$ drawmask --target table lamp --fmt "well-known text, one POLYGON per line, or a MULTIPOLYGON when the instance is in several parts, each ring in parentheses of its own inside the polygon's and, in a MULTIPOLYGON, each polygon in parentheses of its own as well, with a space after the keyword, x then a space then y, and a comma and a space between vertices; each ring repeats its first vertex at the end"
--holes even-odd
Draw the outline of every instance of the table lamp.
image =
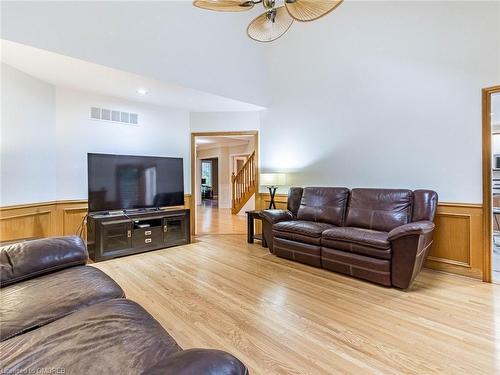
POLYGON ((286 175, 283 173, 265 173, 260 175, 260 184, 267 187, 269 190, 270 196, 270 200, 269 209, 275 209, 276 207, 274 199, 276 192, 278 186, 282 186, 286 184, 286 175))

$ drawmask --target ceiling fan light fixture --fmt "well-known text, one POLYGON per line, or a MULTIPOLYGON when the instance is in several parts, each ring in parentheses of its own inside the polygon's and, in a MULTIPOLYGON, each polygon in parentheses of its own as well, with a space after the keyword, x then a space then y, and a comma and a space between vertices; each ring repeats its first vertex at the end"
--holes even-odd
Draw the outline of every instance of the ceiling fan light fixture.
POLYGON ((293 20, 286 10, 284 6, 281 6, 267 11, 254 19, 249 25, 247 29, 247 35, 252 39, 261 42, 270 42, 277 39, 286 33, 292 24, 293 20))
POLYGON ((302 22, 306 22, 313 21, 326 15, 336 9, 344 0, 285 0, 285 6, 291 17, 296 20, 302 22))
POLYGON ((203 9, 215 11, 236 12, 242 11, 246 11, 252 9, 254 5, 254 1, 236 0, 196 0, 192 2, 194 6, 203 9))

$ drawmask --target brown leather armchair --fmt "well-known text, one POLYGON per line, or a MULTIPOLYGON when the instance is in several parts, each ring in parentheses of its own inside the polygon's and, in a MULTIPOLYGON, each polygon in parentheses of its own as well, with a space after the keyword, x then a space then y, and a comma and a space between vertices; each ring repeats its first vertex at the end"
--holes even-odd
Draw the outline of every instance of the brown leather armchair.
POLYGON ((382 189, 354 189, 321 187, 323 188, 307 187, 290 189, 288 210, 266 210, 261 213, 263 220, 263 232, 271 252, 278 256, 357 277, 387 286, 393 286, 404 289, 409 287, 421 269, 431 247, 434 227, 433 223, 438 197, 436 192, 428 190, 382 189))
POLYGON ((183 350, 152 316, 136 303, 125 298, 123 290, 108 276, 96 268, 85 265, 88 258, 86 247, 80 237, 61 237, 19 243, 0 248, 0 373, 31 373, 54 372, 70 374, 92 373, 186 375, 191 374, 222 375, 248 375, 247 367, 231 354, 216 350, 204 349, 183 350))

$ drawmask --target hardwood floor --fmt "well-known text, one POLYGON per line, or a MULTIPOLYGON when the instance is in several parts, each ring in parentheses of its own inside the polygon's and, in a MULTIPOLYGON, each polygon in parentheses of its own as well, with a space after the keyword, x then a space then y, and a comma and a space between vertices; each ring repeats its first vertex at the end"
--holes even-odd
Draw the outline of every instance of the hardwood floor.
POLYGON ((198 235, 209 234, 246 234, 246 215, 233 215, 230 208, 219 208, 208 205, 201 205, 196 207, 196 232, 198 235))
POLYGON ((170 332, 183 348, 205 347, 222 349, 231 352, 248 365, 252 374, 488 374, 500 373, 500 286, 483 283, 473 279, 427 270, 421 272, 410 292, 382 287, 348 277, 277 258, 257 244, 248 245, 243 236, 200 236, 194 244, 102 262, 94 265, 110 275, 123 287, 128 297, 140 303, 170 332))

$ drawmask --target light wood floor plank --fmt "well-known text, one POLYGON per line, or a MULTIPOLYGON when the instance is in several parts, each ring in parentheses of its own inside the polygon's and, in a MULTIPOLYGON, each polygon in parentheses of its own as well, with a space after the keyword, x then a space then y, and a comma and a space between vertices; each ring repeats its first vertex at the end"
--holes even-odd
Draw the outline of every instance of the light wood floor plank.
POLYGON ((198 205, 196 208, 196 235, 211 234, 246 234, 246 215, 233 215, 230 208, 221 208, 202 205, 198 205))
POLYGON ((500 373, 500 286, 481 282, 463 277, 425 270, 421 273, 410 291, 382 287, 324 270, 277 258, 257 244, 248 245, 242 235, 208 235, 198 237, 194 244, 112 260, 94 265, 110 275, 123 287, 128 297, 140 303, 162 324, 183 347, 206 347, 223 349, 234 354, 247 364, 253 374, 431 374, 438 373, 489 374, 500 373))

